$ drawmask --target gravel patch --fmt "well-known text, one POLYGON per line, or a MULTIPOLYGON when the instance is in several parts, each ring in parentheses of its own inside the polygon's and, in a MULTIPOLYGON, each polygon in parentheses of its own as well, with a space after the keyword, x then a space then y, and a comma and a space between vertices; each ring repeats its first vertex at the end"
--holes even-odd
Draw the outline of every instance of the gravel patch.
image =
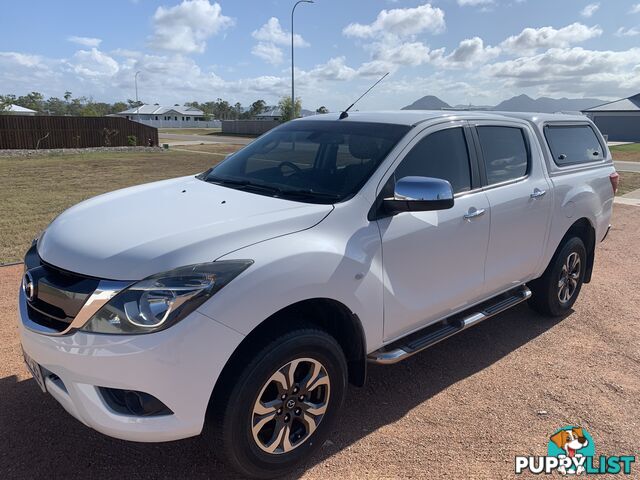
POLYGON ((0 157, 27 157, 47 155, 47 156, 60 155, 79 154, 95 152, 159 152, 164 150, 160 147, 150 147, 138 146, 136 147, 124 146, 118 147, 101 147, 81 148, 59 149, 0 149, 0 157))
MULTIPOLYGON (((545 319, 523 304, 395 366, 370 366, 368 384, 363 388, 351 387, 338 426, 313 459, 289 478, 318 479, 445 478, 468 479, 513 479, 515 455, 545 455, 549 436, 563 425, 576 424, 585 427, 593 437, 597 455, 637 455, 639 449, 640 375, 640 208, 616 204, 612 231, 598 250, 592 282, 584 287, 572 313, 563 319, 545 319)), ((128 443, 103 436, 70 417, 50 396, 41 393, 23 365, 16 323, 16 297, 22 266, 0 268, 0 430, 3 440, 0 449, 0 478, 50 478, 84 479, 89 471, 91 478, 221 479, 239 478, 218 461, 208 445, 198 438, 162 444, 128 443)), ((639 478, 640 464, 632 465, 632 478, 639 478)))

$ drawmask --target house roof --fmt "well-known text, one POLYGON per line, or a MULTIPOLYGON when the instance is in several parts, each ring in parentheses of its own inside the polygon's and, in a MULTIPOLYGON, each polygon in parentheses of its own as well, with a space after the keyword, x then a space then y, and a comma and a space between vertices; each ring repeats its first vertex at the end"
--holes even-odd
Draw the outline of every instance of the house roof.
POLYGON ((278 118, 282 116, 282 114, 281 110, 279 106, 268 106, 264 108, 264 109, 261 113, 256 115, 256 117, 278 117, 278 118))
POLYGON ((17 113, 37 113, 37 111, 23 107, 14 104, 10 104, 6 110, 10 112, 17 113))
POLYGON ((640 93, 633 96, 615 101, 596 106, 588 109, 584 110, 584 112, 613 111, 636 111, 640 112, 640 93))
POLYGON ((178 106, 170 106, 150 105, 146 104, 139 107, 134 107, 118 113, 118 115, 133 115, 140 114, 161 115, 171 111, 176 112, 182 115, 200 116, 204 115, 204 112, 194 107, 178 106))

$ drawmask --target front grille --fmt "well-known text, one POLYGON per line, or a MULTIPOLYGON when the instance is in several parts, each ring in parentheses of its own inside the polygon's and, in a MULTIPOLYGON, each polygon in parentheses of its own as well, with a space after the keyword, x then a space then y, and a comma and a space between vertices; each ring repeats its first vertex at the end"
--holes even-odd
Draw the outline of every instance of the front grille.
POLYGON ((33 280, 34 294, 32 299, 27 299, 27 308, 29 317, 33 322, 57 331, 64 331, 73 320, 89 297, 98 286, 99 280, 97 279, 69 272, 47 264, 38 255, 34 244, 25 256, 25 266, 33 280))

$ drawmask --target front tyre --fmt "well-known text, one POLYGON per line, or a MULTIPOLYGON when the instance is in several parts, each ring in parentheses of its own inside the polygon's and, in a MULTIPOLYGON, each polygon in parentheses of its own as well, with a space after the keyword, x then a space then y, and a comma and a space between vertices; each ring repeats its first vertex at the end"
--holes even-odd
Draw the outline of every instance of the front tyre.
POLYGON ((533 295, 530 302, 533 308, 543 314, 551 316, 561 316, 569 312, 579 295, 585 275, 587 258, 585 246, 581 239, 577 237, 570 237, 554 256, 544 275, 530 284, 533 295))
POLYGON ((330 431, 344 399, 347 382, 347 367, 343 352, 336 340, 325 332, 311 328, 293 331, 273 341, 255 356, 243 370, 231 391, 224 406, 217 434, 224 453, 224 459, 242 474, 255 478, 270 478, 281 475, 308 457, 322 443, 330 431))

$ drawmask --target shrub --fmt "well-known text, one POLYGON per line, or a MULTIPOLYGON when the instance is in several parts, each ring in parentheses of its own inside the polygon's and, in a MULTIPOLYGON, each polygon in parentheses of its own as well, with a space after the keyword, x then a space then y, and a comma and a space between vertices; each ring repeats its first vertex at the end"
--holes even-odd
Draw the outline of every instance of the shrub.
POLYGON ((134 135, 130 135, 128 136, 127 137, 128 145, 131 146, 137 146, 137 137, 134 135))

